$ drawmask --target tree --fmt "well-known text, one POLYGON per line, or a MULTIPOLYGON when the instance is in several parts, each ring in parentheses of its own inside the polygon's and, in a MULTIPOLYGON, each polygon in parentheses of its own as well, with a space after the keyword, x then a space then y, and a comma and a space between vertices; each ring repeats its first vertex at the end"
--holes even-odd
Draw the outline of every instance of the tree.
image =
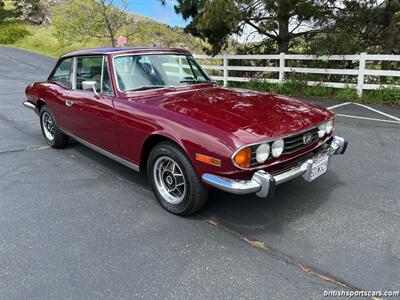
POLYGON ((64 43, 76 40, 82 41, 90 37, 94 37, 109 40, 110 44, 115 48, 117 36, 125 25, 129 24, 129 20, 127 12, 127 0, 121 0, 119 5, 115 4, 113 0, 71 0, 62 2, 55 6, 53 22, 55 29, 55 34, 58 39, 64 43))
POLYGON ((0 22, 3 21, 3 20, 5 17, 4 11, 4 7, 5 5, 3 0, 0 0, 0 22))
POLYGON ((51 25, 51 17, 52 7, 59 1, 55 0, 14 0, 13 3, 16 8, 17 13, 25 20, 29 21, 30 23, 42 25, 51 25))
POLYGON ((324 34, 317 36, 314 40, 310 40, 310 44, 315 52, 318 48, 326 53, 337 53, 339 52, 343 54, 360 52, 365 51, 372 53, 378 53, 391 54, 399 52, 400 6, 400 0, 388 0, 384 1, 376 0, 368 0, 354 1, 348 0, 343 2, 343 6, 334 13, 332 25, 324 34))
POLYGON ((383 35, 383 45, 382 49, 384 54, 393 54, 395 51, 396 44, 398 41, 399 26, 398 25, 400 14, 399 16, 400 10, 400 0, 388 0, 384 2, 383 15, 382 21, 383 19, 383 28, 384 26, 383 35))
MULTIPOLYGON (((226 44, 228 37, 234 34, 241 34, 245 31, 254 33, 261 37, 264 43, 274 42, 277 46, 277 52, 287 52, 291 46, 291 41, 296 38, 313 35, 323 31, 325 27, 329 22, 337 1, 331 0, 221 0, 217 1, 207 0, 178 0, 174 10, 186 20, 192 20, 186 28, 187 31, 208 41, 213 47, 213 52, 219 52, 222 47, 226 44)), ((160 0, 164 5, 167 0, 160 0)))

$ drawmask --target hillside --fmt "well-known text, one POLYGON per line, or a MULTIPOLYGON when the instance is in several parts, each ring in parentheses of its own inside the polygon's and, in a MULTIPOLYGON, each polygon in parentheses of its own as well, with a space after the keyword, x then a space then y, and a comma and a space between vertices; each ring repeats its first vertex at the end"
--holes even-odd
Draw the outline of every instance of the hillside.
MULTIPOLYGON (((56 57, 64 53, 78 49, 87 48, 110 46, 106 40, 95 38, 91 38, 83 42, 76 42, 66 45, 62 45, 53 34, 54 31, 52 26, 42 26, 30 24, 15 17, 14 8, 11 0, 5 0, 5 11, 4 9, 5 19, 0 24, 0 45, 3 45, 25 49, 41 53, 49 56, 56 57)), ((160 23, 155 20, 139 15, 131 14, 131 28, 134 34, 128 38, 128 46, 151 46, 174 47, 181 47, 200 54, 207 45, 199 39, 183 32, 182 28, 171 27, 167 25, 160 23)))

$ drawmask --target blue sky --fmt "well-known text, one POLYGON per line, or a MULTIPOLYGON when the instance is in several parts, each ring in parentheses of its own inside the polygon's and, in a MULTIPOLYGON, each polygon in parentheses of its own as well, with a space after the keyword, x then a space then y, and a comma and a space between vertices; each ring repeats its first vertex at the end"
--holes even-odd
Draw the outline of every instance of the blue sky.
MULTIPOLYGON (((164 7, 159 0, 128 0, 129 5, 128 7, 130 12, 131 12, 151 18, 163 23, 173 26, 179 26, 183 27, 188 23, 183 20, 181 16, 176 14, 174 10, 174 4, 175 0, 168 0, 166 5, 164 7)), ((115 4, 119 2, 119 0, 115 0, 115 4)))

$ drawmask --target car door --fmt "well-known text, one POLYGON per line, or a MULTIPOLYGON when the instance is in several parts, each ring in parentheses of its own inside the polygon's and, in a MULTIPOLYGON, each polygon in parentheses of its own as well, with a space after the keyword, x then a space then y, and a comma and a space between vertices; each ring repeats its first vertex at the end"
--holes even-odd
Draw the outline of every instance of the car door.
POLYGON ((114 94, 111 84, 107 60, 107 56, 79 56, 74 59, 74 71, 73 88, 69 93, 65 102, 67 116, 69 120, 69 126, 72 130, 71 134, 87 142, 114 154, 118 154, 119 148, 116 132, 115 117, 115 113, 113 104, 114 94))
POLYGON ((59 127, 63 129, 67 129, 69 125, 69 120, 65 118, 65 102, 72 88, 73 61, 73 57, 68 57, 60 60, 57 64, 52 73, 47 80, 49 87, 42 96, 43 99, 45 99, 46 103, 52 111, 57 121, 59 127))

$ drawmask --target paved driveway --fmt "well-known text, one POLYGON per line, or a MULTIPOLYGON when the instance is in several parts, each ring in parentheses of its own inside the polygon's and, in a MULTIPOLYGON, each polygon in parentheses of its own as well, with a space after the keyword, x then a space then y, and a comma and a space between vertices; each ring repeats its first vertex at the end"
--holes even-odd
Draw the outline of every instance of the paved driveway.
POLYGON ((166 213, 156 202, 146 183, 146 178, 78 144, 72 144, 60 151, 44 147, 37 116, 22 107, 25 86, 33 81, 45 79, 54 64, 53 59, 20 50, 0 47, 0 299, 65 298, 81 299, 145 298, 285 298, 290 299, 307 298, 320 299, 325 290, 400 290, 400 128, 400 109, 372 105, 373 110, 353 104, 338 106, 339 102, 311 100, 337 111, 337 133, 351 140, 348 151, 344 156, 332 158, 329 172, 312 184, 306 184, 300 178, 278 187, 274 198, 269 201, 252 196, 238 197, 215 191, 205 208, 191 218, 181 218, 166 213))

